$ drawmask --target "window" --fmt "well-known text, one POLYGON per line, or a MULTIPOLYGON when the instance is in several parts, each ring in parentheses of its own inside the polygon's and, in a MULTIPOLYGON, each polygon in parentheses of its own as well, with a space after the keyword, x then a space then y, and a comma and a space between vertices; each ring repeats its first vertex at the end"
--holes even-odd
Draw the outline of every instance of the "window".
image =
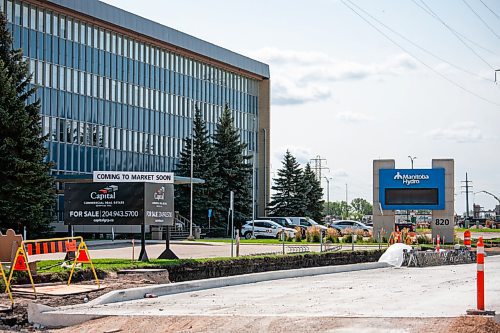
POLYGON ((60 21, 60 25, 59 36, 62 38, 66 38, 66 21, 64 17, 62 15, 59 20, 60 21))
POLYGON ((38 28, 37 30, 41 32, 45 31, 44 30, 43 28, 44 20, 43 21, 44 14, 42 10, 39 10, 38 13, 38 28))
POLYGON ((13 22, 12 11, 12 1, 8 0, 10 1, 7 1, 6 11, 7 13, 7 18, 8 22, 13 22))
MULTIPOLYGON (((76 21, 74 21, 74 40, 77 42, 81 41, 80 40, 80 32, 79 28, 80 26, 78 22, 76 21)), ((81 39, 84 40, 84 38, 81 39)))
POLYGON ((20 25, 21 23, 21 8, 19 3, 16 3, 14 9, 15 7, 14 20, 14 24, 20 25))
POLYGON ((57 36, 59 35, 58 30, 58 17, 57 15, 53 15, 52 17, 53 23, 52 21, 53 25, 52 24, 53 28, 52 34, 55 36, 57 36))
MULTIPOLYGON (((32 29, 36 29, 36 12, 35 8, 32 7, 30 10, 30 28, 32 29)), ((1 3, 2 1, 0 0, 0 1, 1 3)))
POLYGON ((51 26, 52 28, 51 22, 52 24, 51 18, 52 20, 52 16, 50 12, 46 12, 48 13, 45 13, 45 32, 49 34, 52 31, 51 26))

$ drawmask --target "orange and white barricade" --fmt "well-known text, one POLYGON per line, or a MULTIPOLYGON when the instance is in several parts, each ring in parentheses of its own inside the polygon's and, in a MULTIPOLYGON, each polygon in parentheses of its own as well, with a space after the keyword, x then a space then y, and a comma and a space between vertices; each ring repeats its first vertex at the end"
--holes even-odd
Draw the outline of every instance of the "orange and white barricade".
POLYGON ((47 239, 28 240, 22 241, 16 252, 15 258, 8 278, 7 285, 10 286, 13 274, 16 271, 27 271, 36 298, 36 290, 32 275, 28 263, 28 255, 39 255, 57 253, 76 253, 73 262, 70 275, 67 283, 69 286, 77 263, 82 263, 89 264, 94 275, 97 285, 101 286, 93 264, 90 258, 86 244, 81 236, 74 237, 70 237, 47 239))

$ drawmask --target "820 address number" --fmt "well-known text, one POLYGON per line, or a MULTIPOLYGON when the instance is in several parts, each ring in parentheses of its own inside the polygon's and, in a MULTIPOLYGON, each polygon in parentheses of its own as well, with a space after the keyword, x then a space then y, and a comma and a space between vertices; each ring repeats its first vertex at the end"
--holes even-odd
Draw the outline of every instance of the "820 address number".
POLYGON ((450 224, 450 220, 448 219, 436 219, 435 222, 436 225, 448 225, 450 224))

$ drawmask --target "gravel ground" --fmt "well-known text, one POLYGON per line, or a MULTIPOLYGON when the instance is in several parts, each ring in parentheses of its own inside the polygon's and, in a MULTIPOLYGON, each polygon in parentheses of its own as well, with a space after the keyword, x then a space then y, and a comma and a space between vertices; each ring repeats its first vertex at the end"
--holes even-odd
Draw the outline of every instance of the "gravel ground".
POLYGON ((171 332, 236 332, 240 333, 251 332, 285 332, 289 333, 318 332, 353 333, 363 332, 368 333, 382 332, 387 333, 403 332, 407 333, 428 332, 461 333, 500 333, 500 325, 490 318, 476 317, 442 318, 349 318, 327 317, 305 318, 258 317, 236 316, 228 316, 210 317, 202 316, 132 317, 113 317, 112 321, 107 318, 98 319, 76 326, 50 331, 55 333, 94 332, 104 333, 121 332, 146 332, 150 333, 171 332))

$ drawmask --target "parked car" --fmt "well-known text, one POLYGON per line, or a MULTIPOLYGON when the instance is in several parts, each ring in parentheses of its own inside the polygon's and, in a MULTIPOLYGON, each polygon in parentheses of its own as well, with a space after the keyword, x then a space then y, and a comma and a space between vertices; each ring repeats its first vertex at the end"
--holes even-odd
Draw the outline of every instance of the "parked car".
POLYGON ((359 230, 363 230, 367 236, 370 231, 373 231, 373 227, 369 226, 366 225, 358 221, 348 220, 336 220, 338 221, 334 221, 328 226, 335 229, 341 234, 342 234, 345 229, 351 229, 354 231, 359 230))
POLYGON ((280 238, 282 232, 285 232, 287 236, 291 237, 295 237, 295 229, 284 227, 277 223, 270 220, 256 220, 252 221, 247 221, 242 227, 241 231, 241 235, 246 239, 250 239, 252 236, 252 228, 256 238, 260 237, 273 238, 280 238))
POLYGON ((275 217, 270 216, 266 217, 260 217, 257 219, 262 220, 269 220, 277 223, 284 227, 289 228, 294 228, 294 227, 291 222, 290 218, 286 217, 275 217))
POLYGON ((320 228, 321 231, 324 232, 327 230, 327 227, 318 223, 312 219, 311 218, 301 217, 288 217, 288 219, 290 219, 292 226, 293 227, 299 226, 301 228, 302 232, 302 237, 305 238, 306 234, 306 230, 310 227, 316 226, 316 227, 320 228))

